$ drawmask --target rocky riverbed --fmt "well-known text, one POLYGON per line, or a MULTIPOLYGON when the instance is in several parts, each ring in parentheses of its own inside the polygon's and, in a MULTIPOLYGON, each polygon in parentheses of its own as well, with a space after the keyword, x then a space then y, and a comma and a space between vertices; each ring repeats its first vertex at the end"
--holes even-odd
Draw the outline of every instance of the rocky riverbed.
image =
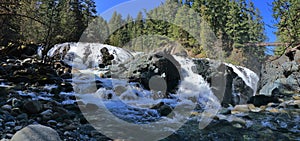
MULTIPOLYGON (((98 132, 95 128, 84 115, 84 109, 98 113, 100 109, 97 104, 87 102, 82 99, 78 98, 72 79, 72 74, 78 74, 78 69, 77 71, 66 61, 62 61, 58 59, 45 62, 34 55, 23 58, 3 56, 0 63, 0 136, 2 140, 23 140, 34 136, 37 131, 42 131, 49 132, 49 138, 65 140, 113 140, 98 132), (27 134, 27 136, 22 136, 22 134, 27 134)), ((226 85, 223 89, 224 94, 215 97, 222 100, 221 106, 216 114, 212 115, 208 113, 204 113, 200 102, 196 109, 190 112, 187 122, 178 130, 168 137, 162 140, 170 141, 179 140, 284 140, 300 140, 300 94, 295 87, 288 87, 285 84, 279 85, 275 79, 270 80, 263 74, 261 83, 261 87, 267 87, 271 83, 275 83, 280 86, 271 89, 267 95, 252 95, 257 91, 253 86, 251 82, 255 80, 253 75, 246 75, 244 68, 232 66, 227 64, 219 65, 215 61, 204 59, 198 59, 191 61, 196 65, 191 72, 202 76, 214 93, 220 92, 221 87, 212 82, 216 80, 224 81, 226 85), (211 121, 203 130, 198 117, 211 117, 211 121)), ((133 58, 135 68, 126 69, 126 62, 118 60, 123 68, 125 73, 116 72, 121 76, 129 81, 142 86, 136 86, 137 92, 148 92, 148 88, 144 87, 145 90, 139 90, 143 85, 146 85, 152 76, 175 75, 165 79, 173 83, 167 83, 169 89, 165 89, 167 95, 158 96, 154 99, 165 99, 165 101, 176 99, 173 93, 181 89, 176 85, 185 80, 178 74, 172 71, 181 64, 176 64, 168 62, 169 58, 155 53, 152 57, 133 58), (164 66, 174 67, 173 70, 163 70, 164 66), (131 76, 125 75, 130 72, 131 76)), ((116 89, 106 85, 106 81, 112 79, 116 79, 111 71, 98 76, 100 80, 96 82, 97 90, 111 91, 111 95, 105 95, 105 99, 109 101, 115 97, 122 94, 125 90, 121 88, 116 89)), ((162 118, 166 117, 174 108, 172 104, 167 102, 151 107, 152 115, 142 115, 141 121, 145 123, 157 119, 150 118, 148 121, 148 116, 162 118)), ((282 79, 291 77, 291 75, 296 76, 299 68, 291 67, 290 75, 280 75, 282 79)), ((124 94, 124 99, 133 98, 137 99, 138 95, 126 97, 124 94)), ((136 120, 140 120, 138 110, 136 110, 136 120)), ((270 67, 264 68, 268 74, 270 67)), ((87 61, 86 64, 94 65, 87 61)), ((281 74, 286 74, 285 69, 281 74)), ((88 55, 87 60, 91 59, 88 55)), ((289 81, 283 81, 290 84, 289 81)), ((61 54, 58 50, 57 54, 61 54)))

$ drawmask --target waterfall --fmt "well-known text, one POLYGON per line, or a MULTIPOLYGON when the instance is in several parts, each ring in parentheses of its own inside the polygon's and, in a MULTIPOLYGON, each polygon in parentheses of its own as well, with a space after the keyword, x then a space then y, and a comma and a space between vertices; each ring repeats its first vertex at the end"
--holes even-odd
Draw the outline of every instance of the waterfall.
POLYGON ((216 115, 218 111, 221 106, 219 101, 217 97, 215 96, 210 88, 208 83, 204 80, 202 76, 197 74, 192 71, 192 69, 195 65, 192 59, 180 57, 174 55, 173 57, 178 61, 181 66, 182 71, 181 72, 183 79, 179 86, 179 89, 177 95, 183 99, 190 99, 190 97, 198 97, 197 102, 204 110, 199 117, 198 122, 199 120, 199 128, 202 129, 208 125, 211 121, 212 120, 211 116, 216 115))
POLYGON ((249 69, 244 67, 239 66, 235 66, 231 64, 226 64, 227 66, 232 68, 235 73, 240 77, 242 78, 242 79, 245 83, 245 84, 251 88, 252 88, 253 92, 254 92, 253 95, 255 95, 257 90, 257 86, 259 79, 258 75, 249 69))

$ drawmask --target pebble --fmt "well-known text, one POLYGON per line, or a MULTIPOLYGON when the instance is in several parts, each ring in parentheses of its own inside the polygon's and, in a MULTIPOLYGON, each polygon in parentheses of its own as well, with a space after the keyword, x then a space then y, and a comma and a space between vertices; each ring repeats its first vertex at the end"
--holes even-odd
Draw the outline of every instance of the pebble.
POLYGON ((250 105, 251 105, 255 106, 253 104, 249 104, 249 105, 236 105, 231 111, 232 114, 235 114, 243 112, 249 112, 250 111, 249 106, 250 105))
POLYGON ((49 120, 47 123, 52 126, 56 126, 57 125, 57 121, 53 120, 49 120))
POLYGON ((0 108, 7 111, 11 111, 12 107, 11 105, 6 105, 8 104, 4 105, 0 108))
POLYGON ((249 108, 251 112, 257 112, 255 113, 263 111, 261 108, 257 107, 255 107, 255 106, 251 104, 247 107, 249 108))
POLYGON ((242 128, 243 126, 238 123, 236 123, 232 125, 234 126, 232 127, 238 128, 242 128))
POLYGON ((5 126, 15 127, 16 125, 16 123, 14 122, 7 122, 6 121, 5 126))
POLYGON ((293 96, 293 99, 296 100, 300 100, 300 96, 293 96))
POLYGON ((71 136, 73 134, 71 132, 67 131, 65 131, 64 134, 64 136, 71 136))
POLYGON ((54 112, 50 109, 47 110, 40 113, 40 114, 45 116, 46 115, 47 116, 52 114, 54 112))
POLYGON ((23 128, 22 126, 18 126, 14 127, 14 130, 17 131, 23 128))

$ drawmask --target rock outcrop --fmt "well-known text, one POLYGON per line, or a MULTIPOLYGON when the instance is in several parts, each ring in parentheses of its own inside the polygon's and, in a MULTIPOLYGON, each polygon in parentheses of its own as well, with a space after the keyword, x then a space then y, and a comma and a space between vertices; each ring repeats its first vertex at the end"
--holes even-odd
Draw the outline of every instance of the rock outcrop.
POLYGON ((267 61, 264 65, 261 74, 261 80, 259 84, 260 89, 259 94, 267 95, 271 95, 273 90, 277 88, 278 88, 280 94, 289 93, 296 93, 300 92, 300 72, 299 74, 300 68, 300 51, 296 50, 293 56, 288 56, 284 55, 277 59, 272 61, 267 61))

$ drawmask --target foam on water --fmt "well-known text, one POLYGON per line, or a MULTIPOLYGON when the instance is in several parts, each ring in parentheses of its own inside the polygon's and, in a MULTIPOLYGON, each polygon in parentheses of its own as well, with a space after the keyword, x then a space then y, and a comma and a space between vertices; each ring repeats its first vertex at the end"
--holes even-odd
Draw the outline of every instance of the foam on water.
POLYGON ((217 114, 218 111, 221 107, 220 103, 218 99, 213 93, 210 88, 208 83, 203 79, 203 77, 193 72, 192 69, 195 65, 193 61, 191 59, 174 56, 174 57, 181 65, 183 72, 182 70, 182 75, 184 76, 183 80, 181 83, 177 94, 179 95, 181 100, 186 103, 191 103, 190 99, 192 98, 196 98, 197 102, 204 110, 204 111, 199 118, 199 128, 202 129, 206 127, 211 121, 212 120, 212 116, 217 114))
POLYGON ((231 67, 236 74, 240 77, 242 78, 242 79, 246 84, 248 86, 254 91, 254 94, 252 95, 255 95, 257 90, 257 86, 259 79, 258 75, 249 69, 244 67, 239 66, 235 66, 231 64, 225 64, 230 67, 231 67))
POLYGON ((63 59, 68 64, 78 69, 84 69, 91 68, 99 66, 98 65, 102 60, 102 55, 100 51, 102 48, 106 47, 108 50, 110 54, 114 55, 113 65, 114 64, 118 64, 124 62, 133 57, 133 56, 129 51, 125 49, 112 46, 98 43, 83 43, 79 42, 81 43, 68 43, 58 44, 54 46, 54 47, 50 49, 47 55, 51 57, 52 57, 57 53, 61 55, 60 58, 63 59), (64 58, 63 57, 63 51, 67 48, 69 48, 69 50, 64 58))

